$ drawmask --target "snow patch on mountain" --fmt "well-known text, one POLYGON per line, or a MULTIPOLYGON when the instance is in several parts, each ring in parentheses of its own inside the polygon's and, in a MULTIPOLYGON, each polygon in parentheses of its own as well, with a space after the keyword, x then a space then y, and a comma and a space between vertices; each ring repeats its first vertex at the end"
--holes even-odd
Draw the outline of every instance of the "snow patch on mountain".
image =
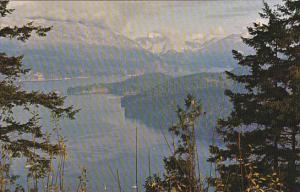
POLYGON ((149 32, 147 36, 145 37, 140 37, 135 39, 136 42, 143 48, 155 54, 162 54, 166 52, 172 48, 170 39, 163 35, 163 34, 156 32, 149 32))

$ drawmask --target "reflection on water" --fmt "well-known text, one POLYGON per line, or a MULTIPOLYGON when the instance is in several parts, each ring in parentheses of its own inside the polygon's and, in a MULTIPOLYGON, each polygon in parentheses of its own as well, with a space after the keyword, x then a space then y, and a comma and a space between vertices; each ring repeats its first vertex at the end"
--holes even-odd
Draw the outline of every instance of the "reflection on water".
MULTIPOLYGON (((167 128, 160 129, 149 127, 133 119, 125 119, 125 110, 121 106, 121 97, 103 94, 88 95, 68 96, 67 103, 81 109, 75 120, 62 120, 61 125, 63 134, 68 138, 68 158, 66 168, 66 181, 67 185, 76 186, 77 178, 80 174, 80 167, 86 167, 88 172, 88 178, 91 191, 104 191, 105 185, 108 191, 118 191, 118 186, 116 178, 116 173, 118 169, 122 186, 125 191, 133 191, 132 187, 135 183, 135 132, 137 126, 138 134, 138 168, 139 188, 141 189, 145 179, 149 174, 149 156, 150 154, 151 169, 152 173, 159 172, 162 168, 162 160, 163 156, 168 155, 168 149, 163 137, 162 132, 167 135, 167 128)), ((66 94, 66 89, 70 86, 91 84, 91 83, 103 81, 103 79, 94 79, 89 79, 41 82, 28 82, 24 83, 27 89, 37 89, 45 91, 54 90, 58 91, 62 94, 66 94)), ((207 141, 198 140, 198 145, 201 151, 200 164, 204 170, 207 153, 207 141)), ((42 114, 44 123, 49 126, 49 116, 46 112, 42 114)))

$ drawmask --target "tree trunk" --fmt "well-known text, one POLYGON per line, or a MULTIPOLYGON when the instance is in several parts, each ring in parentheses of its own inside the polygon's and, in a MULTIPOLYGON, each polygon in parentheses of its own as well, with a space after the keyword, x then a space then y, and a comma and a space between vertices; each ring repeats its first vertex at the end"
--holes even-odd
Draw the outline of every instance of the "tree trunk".
POLYGON ((276 173, 280 172, 279 171, 278 166, 278 136, 275 136, 274 141, 274 149, 273 153, 274 155, 273 159, 274 157, 273 161, 274 159, 273 168, 276 173))
POLYGON ((296 128, 293 128, 291 136, 291 148, 292 146, 290 157, 288 164, 288 175, 287 179, 288 189, 289 192, 296 192, 298 190, 296 184, 296 128))

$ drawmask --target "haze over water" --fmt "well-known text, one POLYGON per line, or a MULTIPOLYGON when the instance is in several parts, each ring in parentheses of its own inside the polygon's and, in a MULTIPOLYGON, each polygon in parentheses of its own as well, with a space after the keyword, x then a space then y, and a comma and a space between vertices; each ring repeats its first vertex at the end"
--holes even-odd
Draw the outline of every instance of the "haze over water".
MULTIPOLYGON (((77 182, 76 178, 80 175, 80 171, 77 167, 83 167, 87 168, 90 191, 104 191, 105 185, 108 191, 118 191, 118 184, 116 178, 116 172, 118 170, 122 187, 125 191, 130 191, 135 183, 135 138, 136 126, 138 129, 138 171, 139 187, 141 189, 145 179, 149 174, 149 155, 150 153, 151 169, 152 174, 161 172, 163 167, 162 161, 163 157, 169 154, 169 150, 163 136, 164 133, 168 138, 171 141, 167 131, 168 127, 163 127, 159 129, 152 127, 148 127, 141 122, 125 118, 124 109, 120 104, 121 97, 108 94, 91 94, 85 95, 68 96, 66 102, 82 110, 77 115, 75 120, 62 120, 61 125, 63 135, 67 137, 68 157, 66 167, 66 184, 75 186, 77 182)), ((96 78, 91 79, 59 81, 35 82, 28 82, 24 83, 27 89, 34 89, 46 91, 53 90, 59 91, 62 94, 66 94, 66 87, 77 85, 84 85, 100 81, 96 78)), ((202 149, 207 149, 207 145, 210 141, 206 139, 197 140, 200 153, 200 163, 204 172, 205 163, 208 153, 202 149)), ((49 114, 43 112, 43 124, 50 126, 49 114)))

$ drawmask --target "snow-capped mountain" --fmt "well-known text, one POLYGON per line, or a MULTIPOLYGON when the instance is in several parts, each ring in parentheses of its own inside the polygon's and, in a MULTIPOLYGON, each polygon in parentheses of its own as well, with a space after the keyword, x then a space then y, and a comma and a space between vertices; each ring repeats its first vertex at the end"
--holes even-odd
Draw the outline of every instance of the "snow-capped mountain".
POLYGON ((160 56, 168 65, 169 69, 172 68, 175 72, 180 73, 192 73, 204 71, 222 71, 234 68, 237 66, 237 62, 235 61, 232 55, 232 50, 235 49, 244 52, 250 52, 250 48, 246 47, 243 43, 240 37, 241 35, 234 34, 222 38, 218 37, 211 39, 202 43, 201 44, 198 40, 194 41, 190 41, 186 44, 190 46, 188 46, 182 51, 170 50, 160 56))
MULTIPOLYGON (((217 45, 222 47, 222 44, 225 44, 230 43, 228 44, 236 43, 234 44, 241 42, 240 36, 236 35, 231 35, 226 37, 222 36, 214 36, 207 38, 193 38, 185 40, 181 45, 182 46, 177 45, 178 42, 175 42, 170 39, 162 34, 157 32, 150 32, 144 37, 140 37, 135 39, 138 45, 147 50, 155 54, 162 55, 168 53, 166 52, 174 51, 179 53, 182 52, 198 52, 204 49, 208 49, 208 47, 217 45)), ((216 47, 212 48, 216 50, 216 47)))
POLYGON ((223 38, 221 37, 213 37, 205 40, 203 39, 195 39, 187 40, 185 41, 183 51, 197 51, 206 47, 210 45, 211 44, 215 43, 223 38))
POLYGON ((145 37, 141 37, 134 40, 140 45, 140 46, 149 51, 155 54, 162 54, 171 49, 171 43, 170 39, 160 33, 155 32, 151 32, 145 37))
POLYGON ((203 45, 202 52, 210 52, 212 51, 216 53, 225 53, 229 51, 231 52, 234 49, 243 51, 247 49, 248 49, 244 43, 242 41, 241 36, 243 35, 239 34, 232 34, 222 38, 215 38, 207 42, 203 45))
POLYGON ((24 63, 26 67, 33 69, 33 72, 40 72, 47 78, 66 77, 100 75, 132 75, 141 74, 149 72, 160 72, 165 71, 165 65, 160 57, 143 48, 136 42, 103 26, 90 26, 80 23, 69 23, 67 31, 62 27, 67 24, 55 21, 51 24, 56 27, 50 32, 46 38, 35 38, 25 44, 14 41, 1 41, 2 45, 0 51, 4 51, 10 54, 17 55, 24 54, 24 63))
POLYGON ((247 50, 241 40, 239 35, 232 35, 225 37, 215 37, 204 41, 200 39, 194 39, 188 40, 184 43, 184 47, 178 47, 181 49, 175 49, 175 43, 169 38, 160 33, 155 32, 151 32, 145 37, 141 37, 133 40, 121 34, 111 30, 104 25, 88 25, 81 22, 71 23, 63 23, 69 21, 46 21, 55 28, 48 34, 46 38, 35 38, 25 44, 13 41, 2 41, 0 51, 15 55, 19 55, 24 54, 24 63, 26 67, 32 68, 34 73, 40 72, 46 78, 83 76, 98 75, 133 75, 157 72, 164 72, 181 74, 194 73, 201 71, 208 71, 223 70, 228 67, 236 67, 236 61, 232 58, 231 50, 235 49, 244 51, 247 50), (68 25, 67 30, 63 27, 68 25))
MULTIPOLYGON (((45 38, 40 38, 32 37, 31 41, 28 42, 28 44, 36 43, 36 42, 44 44, 52 44, 50 43, 59 44, 64 43, 78 45, 92 45, 111 46, 128 49, 131 48, 140 48, 137 42, 117 32, 112 30, 106 25, 102 23, 93 24, 85 23, 81 21, 70 21, 52 20, 48 20, 43 22, 55 27, 49 32, 45 38)), ((39 18, 34 17, 29 19, 41 22, 39 18)))

